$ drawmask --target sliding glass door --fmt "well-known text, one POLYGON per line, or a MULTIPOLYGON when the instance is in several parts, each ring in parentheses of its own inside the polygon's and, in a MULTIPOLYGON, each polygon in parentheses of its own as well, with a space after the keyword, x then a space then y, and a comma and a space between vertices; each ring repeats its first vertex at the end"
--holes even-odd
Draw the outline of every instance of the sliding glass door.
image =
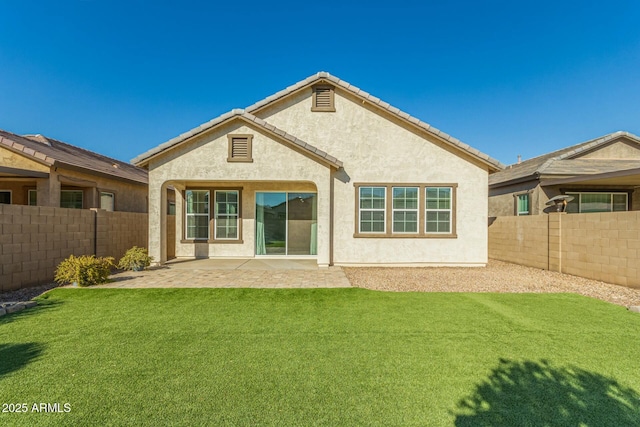
POLYGON ((316 201, 318 196, 314 193, 261 192, 260 192, 256 192, 256 255, 316 255, 317 241, 317 206, 316 201))

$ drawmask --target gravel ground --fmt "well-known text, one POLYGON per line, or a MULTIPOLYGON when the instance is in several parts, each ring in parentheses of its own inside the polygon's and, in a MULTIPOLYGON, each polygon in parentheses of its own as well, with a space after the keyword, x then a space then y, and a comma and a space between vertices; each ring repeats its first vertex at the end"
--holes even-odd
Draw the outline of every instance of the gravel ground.
POLYGON ((41 285, 33 287, 21 289, 4 293, 0 293, 0 302, 16 302, 27 301, 32 299, 40 295, 45 292, 58 286, 58 285, 54 283, 49 284, 41 285))
POLYGON ((376 290, 391 291, 450 292, 487 292, 510 293, 575 293, 628 307, 640 305, 640 290, 564 274, 494 260, 490 260, 486 268, 415 267, 403 268, 360 267, 343 269, 352 286, 376 290))

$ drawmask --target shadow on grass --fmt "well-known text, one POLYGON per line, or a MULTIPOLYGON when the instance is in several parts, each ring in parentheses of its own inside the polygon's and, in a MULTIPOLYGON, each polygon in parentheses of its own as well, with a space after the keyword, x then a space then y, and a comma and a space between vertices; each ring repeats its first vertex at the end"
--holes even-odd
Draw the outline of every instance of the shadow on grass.
POLYGON ((477 386, 473 394, 459 401, 454 412, 456 418, 455 425, 459 427, 476 426, 599 426, 640 426, 640 394, 632 389, 621 386, 616 380, 575 367, 557 367, 546 361, 536 362, 530 361, 518 362, 501 359, 499 364, 485 381, 477 386))
POLYGON ((44 349, 44 345, 37 343, 18 343, 16 344, 0 344, 0 379, 7 374, 20 369, 38 358, 44 349))

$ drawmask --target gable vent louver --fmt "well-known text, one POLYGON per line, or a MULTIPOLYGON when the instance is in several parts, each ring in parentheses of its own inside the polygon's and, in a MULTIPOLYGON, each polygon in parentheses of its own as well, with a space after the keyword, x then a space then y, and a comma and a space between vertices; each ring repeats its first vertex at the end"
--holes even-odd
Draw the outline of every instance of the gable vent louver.
POLYGON ((327 88, 317 88, 316 91, 316 108, 332 108, 331 97, 331 89, 327 88))
POLYGON ((249 158, 249 154, 248 137, 234 137, 232 143, 232 158, 249 158))
POLYGON ((334 97, 334 88, 327 85, 317 86, 313 88, 313 96, 312 111, 335 112, 334 97))

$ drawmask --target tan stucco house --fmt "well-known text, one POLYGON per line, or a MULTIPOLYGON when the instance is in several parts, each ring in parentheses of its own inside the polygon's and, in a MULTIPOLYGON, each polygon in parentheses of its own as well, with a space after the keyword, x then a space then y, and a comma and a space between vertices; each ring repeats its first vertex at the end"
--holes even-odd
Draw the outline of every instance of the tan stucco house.
POLYGON ((129 164, 41 135, 18 135, 0 129, 0 203, 8 204, 59 207, 81 209, 99 208, 111 211, 140 212, 147 212, 147 171, 129 164))
POLYGON ((489 213, 490 217, 522 215, 535 215, 556 211, 556 206, 546 204, 551 198, 561 195, 573 196, 564 209, 569 213, 606 212, 617 211, 640 210, 640 138, 628 132, 619 131, 509 166, 489 177, 489 213))
POLYGON ((499 162, 379 99, 326 72, 320 72, 247 108, 232 110, 152 149, 134 159, 132 163, 149 170, 149 252, 160 262, 167 260, 167 243, 174 236, 167 236, 166 187, 176 188, 176 219, 175 254, 178 258, 207 257, 291 257, 316 259, 319 266, 338 265, 441 265, 484 266, 487 261, 487 191, 489 173, 502 169, 499 162))

